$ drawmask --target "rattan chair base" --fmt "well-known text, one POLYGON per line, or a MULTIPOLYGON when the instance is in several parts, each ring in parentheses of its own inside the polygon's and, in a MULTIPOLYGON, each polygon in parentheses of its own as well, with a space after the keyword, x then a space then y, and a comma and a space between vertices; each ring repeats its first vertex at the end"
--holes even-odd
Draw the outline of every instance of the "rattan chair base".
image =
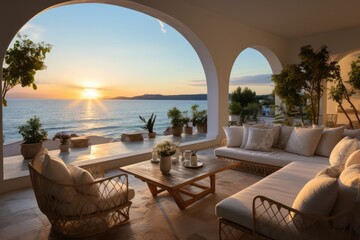
POLYGON ((217 155, 218 158, 223 159, 229 161, 233 161, 240 162, 240 165, 234 169, 244 172, 249 173, 260 176, 266 176, 272 174, 282 168, 278 166, 275 166, 266 164, 250 162, 250 161, 236 159, 217 155))

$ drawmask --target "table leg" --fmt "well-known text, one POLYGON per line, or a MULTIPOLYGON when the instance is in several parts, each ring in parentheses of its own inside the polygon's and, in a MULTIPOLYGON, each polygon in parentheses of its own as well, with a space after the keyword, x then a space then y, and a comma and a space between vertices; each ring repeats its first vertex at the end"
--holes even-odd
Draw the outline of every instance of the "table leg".
POLYGON ((216 188, 215 177, 215 173, 214 175, 208 176, 210 177, 210 181, 211 193, 215 193, 216 188))
POLYGON ((160 189, 158 190, 157 186, 154 185, 150 183, 147 183, 148 187, 150 191, 154 198, 155 197, 156 197, 158 193, 160 193, 164 191, 164 189, 160 189))

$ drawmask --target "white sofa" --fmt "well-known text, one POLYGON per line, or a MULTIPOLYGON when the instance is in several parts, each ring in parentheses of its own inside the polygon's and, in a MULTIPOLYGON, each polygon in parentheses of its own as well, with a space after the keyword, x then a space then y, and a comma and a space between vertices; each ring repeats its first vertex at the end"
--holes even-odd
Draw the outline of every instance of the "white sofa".
MULTIPOLYGON (((344 229, 336 229, 332 227, 333 222, 340 218, 339 214, 331 217, 318 216, 315 214, 306 214, 292 207, 300 192, 309 181, 313 179, 322 170, 327 169, 330 165, 328 156, 304 156, 288 152, 286 150, 273 148, 269 152, 250 150, 238 147, 231 147, 225 146, 215 149, 215 155, 222 158, 229 159, 233 161, 241 161, 242 165, 255 164, 254 168, 245 167, 246 171, 256 169, 260 166, 265 166, 275 172, 249 187, 225 199, 218 203, 215 210, 216 214, 219 218, 220 239, 237 239, 242 238, 244 233, 250 233, 258 236, 278 239, 358 239, 359 235, 360 223, 357 227, 344 229), (291 217, 295 215, 303 220, 302 222, 315 223, 308 225, 302 226, 291 217)), ((359 205, 356 206, 342 214, 349 218, 357 217, 355 213, 360 211, 359 205)), ((227 133, 228 143, 233 144, 234 135, 227 133)), ((270 172, 261 170, 262 175, 270 172)), ((360 148, 360 142, 357 140, 357 148, 360 148)), ((255 174, 260 172, 255 170, 255 174)))

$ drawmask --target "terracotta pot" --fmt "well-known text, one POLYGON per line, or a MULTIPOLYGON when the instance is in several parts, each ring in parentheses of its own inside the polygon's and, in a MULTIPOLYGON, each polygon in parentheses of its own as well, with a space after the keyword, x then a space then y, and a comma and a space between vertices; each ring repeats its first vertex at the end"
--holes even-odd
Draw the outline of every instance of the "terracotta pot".
POLYGON ((197 124, 197 127, 198 133, 207 133, 207 124, 197 124))
POLYGON ((42 146, 42 142, 37 143, 25 144, 26 143, 21 144, 21 154, 23 155, 24 159, 28 159, 30 160, 34 158, 35 158, 36 154, 41 150, 42 146))
POLYGON ((63 144, 59 145, 59 148, 61 152, 69 152, 70 144, 63 144))
POLYGON ((181 136, 183 128, 182 130, 182 127, 174 127, 176 128, 172 128, 172 132, 173 136, 181 136))
POLYGON ((193 131, 193 128, 191 127, 184 127, 184 133, 188 135, 192 135, 193 131))
POLYGON ((165 175, 169 174, 169 173, 171 169, 172 159, 171 161, 171 156, 161 156, 160 159, 160 171, 165 175))
POLYGON ((154 132, 150 133, 149 131, 148 136, 150 138, 155 138, 156 137, 156 133, 154 132))

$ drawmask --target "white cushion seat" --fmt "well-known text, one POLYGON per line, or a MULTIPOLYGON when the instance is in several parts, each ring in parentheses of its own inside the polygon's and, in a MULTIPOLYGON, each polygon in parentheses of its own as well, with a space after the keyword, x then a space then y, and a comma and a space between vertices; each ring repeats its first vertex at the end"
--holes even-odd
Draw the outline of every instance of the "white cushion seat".
POLYGON ((128 187, 128 199, 124 198, 124 194, 126 193, 126 185, 114 183, 112 184, 108 184, 106 185, 102 184, 99 186, 99 190, 101 193, 99 197, 93 196, 89 196, 84 194, 78 193, 75 199, 70 203, 65 203, 59 202, 59 204, 55 204, 57 210, 62 216, 67 217, 74 216, 91 214, 95 213, 99 211, 105 211, 110 210, 115 207, 124 204, 134 198, 135 192, 133 188, 128 187))
POLYGON ((310 157, 300 155, 287 152, 281 149, 274 148, 269 152, 258 151, 242 149, 243 148, 229 148, 225 146, 221 147, 215 149, 215 155, 229 158, 247 161, 257 163, 265 164, 274 166, 283 167, 290 163, 295 161, 299 161, 309 163, 329 164, 329 161, 327 157, 319 156, 314 155, 310 157))
POLYGON ((249 229, 253 229, 252 207, 254 196, 262 195, 291 207, 299 192, 307 182, 311 179, 321 170, 327 167, 329 163, 321 163, 294 162, 285 166, 285 167, 243 190, 223 200, 216 205, 216 215, 245 227, 249 229))

